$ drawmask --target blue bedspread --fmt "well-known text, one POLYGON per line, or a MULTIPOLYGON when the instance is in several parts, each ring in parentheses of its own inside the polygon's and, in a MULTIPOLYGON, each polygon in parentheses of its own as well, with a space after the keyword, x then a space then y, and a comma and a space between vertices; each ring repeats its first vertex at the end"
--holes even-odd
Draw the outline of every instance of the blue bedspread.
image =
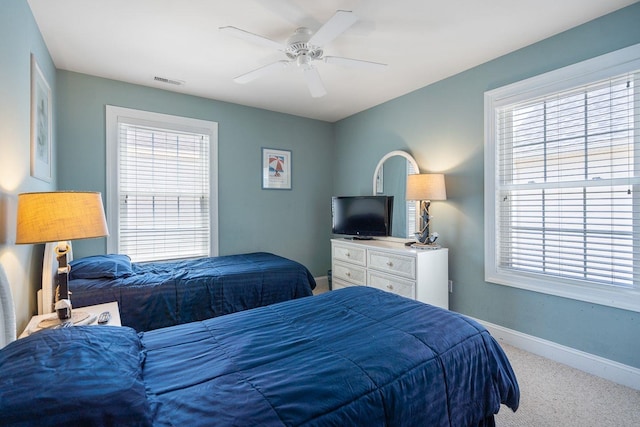
POLYGON ((491 426, 501 402, 516 410, 519 404, 519 387, 503 350, 482 326, 464 316, 371 288, 353 287, 197 322, 137 334, 130 327, 84 326, 38 332, 0 349, 0 426, 52 426, 56 425, 197 426, 491 426))
POLYGON ((239 311, 312 295, 315 282, 313 277, 306 267, 292 260, 268 253, 251 253, 173 262, 131 263, 132 274, 116 278, 71 279, 69 284, 73 306, 80 307, 114 301, 118 301, 122 324, 140 331, 145 331, 214 317, 239 311))
POLYGON ((154 416, 154 425, 164 426, 175 425, 204 426, 217 425, 400 426, 473 426, 492 425, 501 402, 517 410, 520 389, 504 352, 483 327, 464 316, 367 287, 353 287, 305 299, 287 302, 204 321, 141 334, 141 341, 146 353, 143 375, 154 416))

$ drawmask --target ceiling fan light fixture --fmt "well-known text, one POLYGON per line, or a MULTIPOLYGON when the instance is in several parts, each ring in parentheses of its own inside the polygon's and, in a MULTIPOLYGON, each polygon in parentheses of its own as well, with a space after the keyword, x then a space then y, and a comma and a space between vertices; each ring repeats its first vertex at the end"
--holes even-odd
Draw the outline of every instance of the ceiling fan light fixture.
POLYGON ((312 97, 317 98, 324 96, 327 92, 321 79, 317 68, 312 64, 315 60, 352 67, 371 69, 384 69, 386 64, 347 58, 335 57, 323 57, 323 46, 333 40, 345 31, 359 19, 352 11, 339 10, 314 33, 309 28, 300 27, 287 39, 286 45, 232 26, 220 27, 220 30, 236 37, 267 46, 274 47, 284 52, 289 59, 275 62, 261 67, 232 79, 238 83, 247 83, 281 68, 294 64, 303 71, 304 77, 312 97))
POLYGON ((293 45, 298 43, 302 43, 306 44, 309 40, 311 36, 311 30, 305 27, 298 27, 295 31, 287 40, 287 45, 293 45))
POLYGON ((305 27, 299 27, 296 31, 287 41, 287 46, 285 52, 288 57, 295 60, 303 53, 314 59, 318 59, 323 55, 323 51, 321 47, 308 43, 311 33, 309 29, 305 27))
POLYGON ((306 52, 302 52, 297 56, 296 61, 297 66, 301 67, 305 69, 311 68, 311 59, 307 53, 306 52))

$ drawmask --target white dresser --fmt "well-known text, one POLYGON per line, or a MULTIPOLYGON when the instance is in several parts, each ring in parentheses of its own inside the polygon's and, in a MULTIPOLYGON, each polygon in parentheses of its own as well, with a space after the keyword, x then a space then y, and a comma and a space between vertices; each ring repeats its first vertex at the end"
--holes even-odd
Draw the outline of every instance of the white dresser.
POLYGON ((436 306, 448 309, 448 249, 444 248, 432 250, 413 249, 404 245, 404 243, 387 240, 362 240, 332 239, 332 288, 337 289, 357 285, 374 287, 436 306))

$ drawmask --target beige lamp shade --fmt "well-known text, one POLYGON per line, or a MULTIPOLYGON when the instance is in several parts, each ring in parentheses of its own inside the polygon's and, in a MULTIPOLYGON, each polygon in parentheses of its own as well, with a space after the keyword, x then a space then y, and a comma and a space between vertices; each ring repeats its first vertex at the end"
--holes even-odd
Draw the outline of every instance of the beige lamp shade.
POLYGON ((17 231, 16 244, 30 244, 54 242, 79 239, 103 237, 108 235, 108 231, 100 192, 41 192, 37 193, 23 193, 18 196, 17 231))
POLYGON ((444 176, 443 174, 409 174, 407 178, 406 200, 428 200, 432 201, 437 200, 446 200, 446 192, 444 176))

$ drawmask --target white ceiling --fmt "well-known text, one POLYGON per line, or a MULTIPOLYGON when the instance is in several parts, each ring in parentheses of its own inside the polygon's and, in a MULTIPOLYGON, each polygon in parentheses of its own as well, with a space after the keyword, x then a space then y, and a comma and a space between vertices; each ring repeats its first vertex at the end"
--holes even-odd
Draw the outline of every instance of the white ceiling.
POLYGON ((28 0, 56 67, 61 69, 332 122, 344 118, 631 4, 637 0, 321 0, 28 0), (311 98, 300 69, 290 67, 246 84, 232 82, 234 77, 275 61, 287 59, 282 52, 232 37, 220 31, 218 27, 233 26, 284 43, 297 27, 305 26, 314 31, 332 17, 336 10, 351 10, 359 16, 359 21, 323 48, 325 55, 347 57, 389 64, 383 72, 347 68, 315 61, 328 94, 321 98, 311 98), (153 81, 155 76, 182 81, 185 85, 177 86, 153 81))

